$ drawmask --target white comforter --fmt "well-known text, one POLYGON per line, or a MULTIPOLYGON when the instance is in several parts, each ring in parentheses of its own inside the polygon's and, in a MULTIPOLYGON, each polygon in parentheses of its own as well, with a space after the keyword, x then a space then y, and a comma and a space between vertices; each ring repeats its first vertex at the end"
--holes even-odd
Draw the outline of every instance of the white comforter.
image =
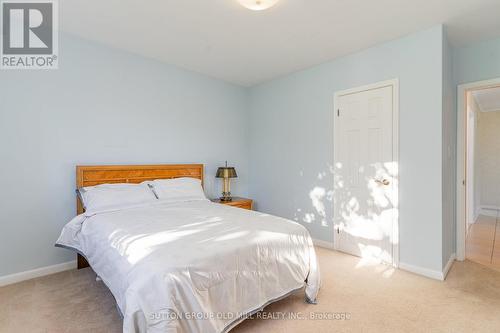
POLYGON ((309 234, 304 227, 291 221, 269 215, 204 201, 194 201, 172 204, 162 203, 102 213, 91 216, 79 215, 65 226, 56 245, 75 249, 85 256, 94 270, 111 290, 124 317, 123 332, 226 332, 250 314, 270 303, 302 288, 306 280, 306 299, 315 302, 319 287, 319 273, 314 248, 309 234))

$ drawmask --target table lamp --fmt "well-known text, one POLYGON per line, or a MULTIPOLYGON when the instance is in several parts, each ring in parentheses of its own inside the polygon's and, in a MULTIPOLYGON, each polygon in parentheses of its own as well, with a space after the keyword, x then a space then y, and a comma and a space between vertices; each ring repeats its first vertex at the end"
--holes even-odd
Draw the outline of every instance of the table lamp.
POLYGON ((226 160, 225 167, 219 167, 216 174, 216 178, 222 178, 223 180, 223 188, 222 197, 220 197, 221 202, 222 201, 232 201, 232 199, 230 189, 230 178, 237 178, 237 176, 236 171, 234 167, 229 167, 227 166, 227 162, 226 160))

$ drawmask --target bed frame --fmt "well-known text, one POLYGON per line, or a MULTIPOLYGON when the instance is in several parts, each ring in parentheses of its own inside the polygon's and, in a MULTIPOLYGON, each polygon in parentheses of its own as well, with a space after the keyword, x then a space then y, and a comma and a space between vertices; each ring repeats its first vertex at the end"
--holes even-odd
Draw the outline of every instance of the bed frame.
MULTIPOLYGON (((188 177, 200 179, 203 187, 204 173, 204 164, 170 164, 168 165, 117 165, 95 166, 76 166, 76 184, 77 188, 92 186, 103 184, 118 183, 140 183, 147 180, 164 179, 170 179, 184 177, 188 177)), ((77 263, 78 269, 89 267, 87 260, 79 254, 77 256, 77 263)), ((79 198, 77 196, 77 214, 82 214, 84 210, 79 198)))

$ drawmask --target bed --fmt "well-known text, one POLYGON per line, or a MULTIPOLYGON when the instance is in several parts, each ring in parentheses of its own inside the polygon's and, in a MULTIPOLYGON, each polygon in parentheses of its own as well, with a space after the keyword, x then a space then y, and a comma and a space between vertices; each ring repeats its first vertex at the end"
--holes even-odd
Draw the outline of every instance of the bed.
MULTIPOLYGON (((304 289, 306 301, 315 304, 320 284, 319 269, 311 237, 304 227, 294 222, 266 214, 219 204, 200 198, 195 200, 170 201, 161 200, 94 213, 85 212, 80 199, 77 203, 78 215, 64 227, 55 246, 77 251, 79 268, 89 265, 113 293, 123 320, 123 332, 226 332, 267 305, 304 289)), ((195 178, 203 185, 203 164, 187 165, 105 166, 77 167, 77 188, 116 183, 141 183, 160 179, 195 178)))

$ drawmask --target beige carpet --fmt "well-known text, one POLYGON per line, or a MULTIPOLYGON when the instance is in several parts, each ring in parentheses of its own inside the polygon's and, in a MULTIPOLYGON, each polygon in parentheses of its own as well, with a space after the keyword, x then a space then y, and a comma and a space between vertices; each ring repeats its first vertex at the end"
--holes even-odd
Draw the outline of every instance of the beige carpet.
MULTIPOLYGON (((365 264, 361 259, 331 251, 318 248, 323 282, 318 305, 305 304, 303 293, 293 296, 267 307, 264 314, 269 318, 246 320, 231 332, 437 332, 500 332, 500 273, 471 262, 455 263, 446 281, 439 282, 385 266, 365 264), (327 319, 304 319, 313 316, 333 317, 344 313, 349 316, 349 320, 327 319), (289 313, 299 319, 290 320, 289 313)), ((121 321, 116 311, 113 298, 101 282, 96 282, 92 271, 86 270, 65 272, 0 288, 0 332, 121 332, 121 321)))

